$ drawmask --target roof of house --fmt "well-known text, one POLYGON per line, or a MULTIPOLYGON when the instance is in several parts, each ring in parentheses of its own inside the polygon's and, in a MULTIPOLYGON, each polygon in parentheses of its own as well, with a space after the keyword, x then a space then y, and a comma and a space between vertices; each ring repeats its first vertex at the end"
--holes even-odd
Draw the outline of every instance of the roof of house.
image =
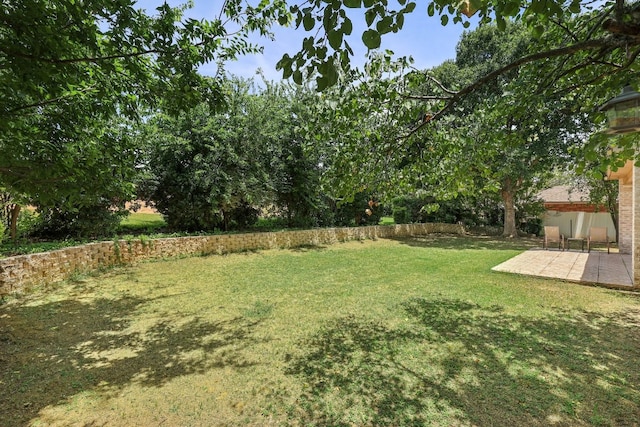
POLYGON ((569 185, 558 185, 539 192, 538 197, 547 203, 565 203, 569 202, 574 203, 588 203, 590 199, 588 192, 577 189, 569 185))

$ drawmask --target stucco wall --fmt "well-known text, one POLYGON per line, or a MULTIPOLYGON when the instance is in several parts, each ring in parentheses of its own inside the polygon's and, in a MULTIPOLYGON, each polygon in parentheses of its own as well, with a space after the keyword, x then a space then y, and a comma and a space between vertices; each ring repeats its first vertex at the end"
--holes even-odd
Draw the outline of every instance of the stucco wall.
POLYGON ((410 224, 406 225, 375 226, 352 228, 339 228, 245 234, 234 234, 141 240, 100 242, 43 253, 24 255, 0 259, 0 295, 18 291, 31 285, 65 280, 77 272, 87 272, 102 268, 144 260, 196 254, 219 254, 260 249, 292 248, 307 245, 323 245, 352 240, 416 236, 437 233, 463 234, 465 229, 460 225, 450 224, 410 224))
POLYGON ((561 232, 566 237, 579 237, 586 238, 589 234, 590 227, 606 227, 611 241, 615 243, 616 237, 615 227, 610 214, 607 212, 592 213, 584 212, 568 212, 546 211, 544 215, 543 222, 544 226, 559 226, 561 232))

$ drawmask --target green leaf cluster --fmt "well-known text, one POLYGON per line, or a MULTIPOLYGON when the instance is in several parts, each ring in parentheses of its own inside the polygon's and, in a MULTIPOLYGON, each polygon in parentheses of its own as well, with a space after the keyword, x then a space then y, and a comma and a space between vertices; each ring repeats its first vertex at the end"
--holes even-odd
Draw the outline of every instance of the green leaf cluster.
POLYGON ((314 0, 301 5, 293 5, 290 9, 297 28, 301 28, 308 32, 315 31, 315 34, 305 38, 299 51, 293 55, 285 54, 277 65, 277 69, 281 70, 285 79, 291 77, 298 84, 307 79, 315 78, 317 91, 321 91, 338 83, 340 79, 340 74, 349 72, 353 50, 348 41, 353 31, 353 24, 350 16, 352 9, 362 9, 368 29, 361 34, 361 40, 369 50, 379 49, 383 34, 400 31, 403 27, 405 14, 413 12, 417 3, 404 0, 397 1, 398 10, 391 8, 387 1, 363 0, 335 0, 327 2, 320 0, 314 0))
MULTIPOLYGON (((317 78, 318 90, 323 90, 337 83, 332 74, 334 69, 349 70, 353 52, 348 39, 353 29, 352 16, 356 13, 364 16, 367 27, 360 36, 361 42, 370 50, 379 49, 385 34, 402 30, 406 14, 415 12, 418 3, 407 0, 311 0, 299 5, 291 5, 290 10, 296 27, 314 33, 307 37, 297 53, 284 55, 276 67, 282 71, 284 78, 294 77, 296 83, 319 74, 317 78)), ((534 37, 540 37, 548 27, 560 22, 567 21, 587 10, 608 10, 615 2, 611 0, 595 5, 591 2, 575 0, 433 0, 427 4, 427 15, 432 16, 439 15, 443 26, 451 22, 469 28, 472 22, 483 25, 494 23, 500 31, 506 30, 510 21, 521 21, 531 28, 534 37)))
POLYGON ((115 206, 132 197, 139 151, 133 139, 133 129, 127 119, 139 120, 150 109, 160 109, 173 115, 205 101, 214 112, 224 106, 225 96, 220 80, 205 78, 198 73, 198 67, 207 62, 215 61, 221 64, 242 54, 259 51, 259 47, 248 43, 248 34, 255 31, 267 36, 273 22, 287 22, 290 15, 282 0, 263 2, 255 6, 236 0, 225 1, 218 18, 210 21, 184 18, 185 7, 172 7, 165 3, 149 13, 140 9, 134 0, 61 1, 57 0, 7 0, 0 6, 0 86, 3 92, 0 102, 0 185, 32 205, 74 210, 86 206, 115 206))

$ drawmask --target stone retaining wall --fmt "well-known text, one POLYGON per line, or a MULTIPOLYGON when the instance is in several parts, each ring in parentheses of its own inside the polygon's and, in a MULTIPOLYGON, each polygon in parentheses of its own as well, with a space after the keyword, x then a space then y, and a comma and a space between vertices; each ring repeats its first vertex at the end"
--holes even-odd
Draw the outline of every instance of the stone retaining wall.
POLYGON ((460 225, 452 224, 408 224, 404 225, 374 226, 351 228, 336 228, 244 234, 233 234, 171 238, 147 240, 142 239, 99 242, 42 253, 18 256, 0 259, 0 295, 16 292, 28 286, 64 280, 78 272, 89 272, 105 267, 130 264, 141 260, 200 254, 222 254, 248 250, 290 248, 308 245, 324 245, 353 240, 417 236, 438 233, 463 234, 465 229, 460 225))

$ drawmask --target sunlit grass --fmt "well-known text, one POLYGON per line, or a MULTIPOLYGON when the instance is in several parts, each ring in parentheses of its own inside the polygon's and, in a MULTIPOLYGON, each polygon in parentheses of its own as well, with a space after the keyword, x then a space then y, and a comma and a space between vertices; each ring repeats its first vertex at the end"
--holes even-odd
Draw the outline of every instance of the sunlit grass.
POLYGON ((6 361, 0 367, 0 410, 9 425, 293 425, 297 426, 388 425, 633 425, 640 417, 640 379, 636 365, 640 355, 640 300, 636 295, 566 283, 491 272, 491 268, 529 246, 518 241, 465 238, 433 237, 418 239, 368 241, 286 251, 264 251, 152 262, 44 289, 0 307, 0 360, 6 361))
POLYGON ((390 225, 395 224, 395 219, 394 221, 393 217, 388 217, 382 217, 380 221, 380 225, 390 225))
POLYGON ((132 212, 121 221, 121 228, 126 231, 143 231, 152 232, 167 226, 161 214, 157 213, 144 213, 132 212))

